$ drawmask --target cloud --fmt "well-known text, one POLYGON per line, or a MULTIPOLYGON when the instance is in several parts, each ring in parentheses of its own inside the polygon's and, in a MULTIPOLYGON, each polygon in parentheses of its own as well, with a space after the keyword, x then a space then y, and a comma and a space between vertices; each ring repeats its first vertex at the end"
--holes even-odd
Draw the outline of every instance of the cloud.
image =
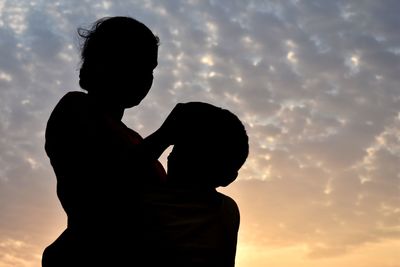
MULTIPOLYGON (((79 45, 75 28, 89 25, 98 18, 109 15, 130 15, 142 21, 160 36, 159 61, 152 90, 141 106, 126 112, 125 123, 145 135, 155 130, 177 102, 204 101, 230 109, 242 119, 250 137, 251 149, 248 161, 230 192, 238 199, 243 217, 243 242, 261 246, 272 244, 279 247, 307 243, 310 257, 334 257, 370 243, 399 238, 399 143, 399 76, 400 52, 398 2, 389 0, 384 4, 369 0, 360 2, 336 1, 263 1, 176 1, 160 2, 145 0, 136 2, 116 1, 58 1, 9 1, 0 6, 0 30, 0 152, 0 244, 17 240, 34 247, 36 254, 62 230, 65 218, 55 196, 55 178, 43 150, 45 125, 52 108, 65 92, 78 89, 79 45)), ((9 248, 0 247, 1 255, 9 254, 9 248)))

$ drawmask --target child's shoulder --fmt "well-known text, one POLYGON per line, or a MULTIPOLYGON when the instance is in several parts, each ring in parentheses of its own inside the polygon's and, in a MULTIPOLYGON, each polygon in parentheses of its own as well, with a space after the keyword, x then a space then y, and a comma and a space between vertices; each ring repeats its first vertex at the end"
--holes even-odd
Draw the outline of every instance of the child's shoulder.
POLYGON ((220 192, 217 192, 218 196, 221 200, 222 206, 223 209, 231 211, 232 213, 236 213, 239 214, 239 208, 235 200, 232 198, 220 192))
POLYGON ((222 222, 224 222, 225 226, 229 228, 233 232, 237 233, 240 223, 240 213, 239 208, 235 200, 230 197, 219 192, 218 193, 220 198, 222 199, 221 203, 221 218, 222 222))

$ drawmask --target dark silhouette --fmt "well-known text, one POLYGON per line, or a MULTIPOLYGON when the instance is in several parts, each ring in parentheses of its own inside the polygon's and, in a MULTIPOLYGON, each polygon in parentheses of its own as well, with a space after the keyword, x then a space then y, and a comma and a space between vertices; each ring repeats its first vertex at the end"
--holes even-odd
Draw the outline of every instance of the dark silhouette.
POLYGON ((192 102, 185 104, 179 104, 165 123, 173 128, 173 124, 178 125, 179 130, 173 141, 174 147, 168 158, 168 171, 166 183, 160 186, 152 186, 143 195, 143 199, 146 237, 145 242, 145 252, 150 254, 147 262, 148 266, 210 267, 214 266, 223 267, 234 266, 238 231, 239 227, 239 210, 234 200, 216 191, 218 186, 227 186, 236 179, 239 170, 244 163, 248 155, 248 138, 244 127, 238 118, 231 112, 205 103, 197 102, 192 102), (171 118, 176 121, 171 124, 171 118))
POLYGON ((79 34, 84 40, 81 53, 80 86, 88 92, 69 92, 58 102, 47 123, 45 148, 57 178, 57 195, 68 217, 67 229, 43 252, 42 267, 141 266, 234 266, 239 218, 239 210, 234 200, 216 191, 216 187, 228 185, 236 179, 238 171, 248 156, 248 138, 245 130, 239 119, 229 111, 205 103, 195 102, 177 105, 160 128, 145 139, 123 124, 121 120, 125 109, 138 105, 152 87, 153 69, 157 66, 158 38, 143 24, 129 17, 112 17, 98 20, 90 30, 79 30, 79 34), (175 145, 168 159, 168 176, 157 159, 170 144, 175 145))
MULTIPOLYGON (((151 145, 146 146, 139 134, 125 126, 121 121, 125 109, 138 105, 148 92, 151 87, 153 79, 153 70, 157 65, 157 57, 159 40, 145 25, 129 17, 111 17, 97 21, 90 30, 79 29, 79 34, 84 40, 81 53, 80 86, 88 92, 69 92, 59 102, 53 111, 47 124, 45 148, 57 177, 57 195, 68 217, 67 229, 43 252, 42 267, 63 266, 126 266, 126 262, 141 263, 142 225, 139 214, 141 214, 140 195, 145 184, 158 184, 165 178, 165 171, 156 159, 158 155, 146 151, 161 151, 171 144, 167 138, 169 133, 151 136, 151 145)), ((161 133, 168 127, 164 127, 157 133, 161 133)))

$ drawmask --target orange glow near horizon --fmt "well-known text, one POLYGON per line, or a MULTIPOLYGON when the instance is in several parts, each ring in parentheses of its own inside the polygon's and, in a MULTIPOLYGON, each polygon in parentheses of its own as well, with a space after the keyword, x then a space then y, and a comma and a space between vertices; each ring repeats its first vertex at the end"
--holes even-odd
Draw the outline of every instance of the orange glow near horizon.
MULTIPOLYGON (((278 244, 272 245, 269 240, 255 240, 251 241, 253 227, 256 227, 256 222, 250 220, 246 216, 247 212, 242 212, 241 224, 237 249, 236 262, 236 267, 262 267, 266 266, 283 267, 334 267, 341 266, 364 267, 398 267, 400 241, 388 239, 373 243, 367 243, 357 247, 352 248, 347 251, 326 257, 314 257, 310 256, 310 249, 307 244, 300 240, 285 244, 278 244)), ((54 218, 48 218, 49 225, 40 227, 44 230, 42 238, 36 247, 29 246, 25 241, 13 240, 4 240, 0 242, 0 249, 6 249, 10 252, 3 255, 0 259, 0 267, 39 267, 41 257, 42 249, 56 238, 65 229, 65 215, 62 211, 61 207, 57 207, 54 211, 54 218)), ((240 185, 232 189, 226 188, 219 190, 235 199, 239 205, 244 204, 240 196, 240 185)))
MULTIPOLYGON (((354 247, 344 252, 324 257, 313 257, 310 255, 311 249, 308 245, 300 240, 286 244, 269 244, 269 240, 264 240, 260 242, 248 242, 247 237, 252 235, 252 228, 256 223, 251 221, 242 213, 241 224, 237 249, 236 262, 236 267, 263 267, 267 266, 282 267, 335 267, 340 266, 363 267, 399 267, 399 261, 400 241, 395 239, 385 239, 378 242, 370 243, 366 243, 360 246, 354 247)), ((241 201, 240 196, 240 189, 231 191, 227 188, 220 191, 234 198, 240 206, 241 201)))

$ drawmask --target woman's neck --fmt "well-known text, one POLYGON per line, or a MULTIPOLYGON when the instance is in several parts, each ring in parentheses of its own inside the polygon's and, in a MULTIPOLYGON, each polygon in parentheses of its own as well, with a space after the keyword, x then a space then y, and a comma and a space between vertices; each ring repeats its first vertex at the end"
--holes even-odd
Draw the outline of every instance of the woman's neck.
POLYGON ((120 121, 121 121, 124 113, 124 108, 113 103, 112 104, 112 99, 110 99, 105 96, 103 96, 99 94, 92 93, 88 93, 90 100, 100 112, 102 112, 114 119, 120 121))

